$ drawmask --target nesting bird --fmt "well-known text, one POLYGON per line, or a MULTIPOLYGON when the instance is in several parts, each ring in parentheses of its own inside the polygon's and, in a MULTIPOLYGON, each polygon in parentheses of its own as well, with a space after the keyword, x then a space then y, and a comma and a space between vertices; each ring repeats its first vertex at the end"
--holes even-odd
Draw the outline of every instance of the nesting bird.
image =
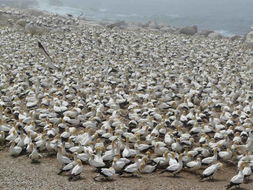
POLYGON ((244 64, 250 59, 250 52, 240 50, 240 42, 226 40, 200 39, 195 36, 189 37, 156 31, 149 31, 141 27, 139 32, 114 28, 109 30, 105 26, 97 25, 92 26, 80 23, 77 18, 71 17, 66 18, 55 15, 32 17, 24 11, 23 16, 28 22, 50 29, 51 33, 44 34, 39 42, 36 33, 32 36, 14 28, 1 28, 0 51, 1 68, 0 85, 0 145, 9 146, 10 155, 17 156, 27 154, 32 161, 37 161, 42 157, 52 156, 56 158, 60 165, 59 174, 65 173, 69 175, 69 180, 79 179, 85 167, 91 167, 98 175, 97 179, 101 177, 107 180, 125 174, 149 174, 157 171, 171 173, 174 177, 184 170, 190 170, 196 173, 203 169, 201 177, 204 181, 217 173, 224 163, 238 165, 239 173, 231 179, 228 188, 241 184, 252 175, 253 122, 251 76, 244 64))

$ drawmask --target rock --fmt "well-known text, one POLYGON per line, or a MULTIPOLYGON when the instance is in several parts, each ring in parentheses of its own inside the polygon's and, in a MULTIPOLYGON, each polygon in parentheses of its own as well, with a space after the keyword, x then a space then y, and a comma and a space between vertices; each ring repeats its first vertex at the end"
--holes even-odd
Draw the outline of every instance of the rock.
POLYGON ((147 27, 153 29, 160 29, 160 26, 154 21, 150 21, 147 23, 147 27))
POLYGON ((214 32, 215 31, 207 30, 202 30, 197 34, 202 35, 205 37, 207 37, 209 34, 214 32))
POLYGON ((193 35, 197 33, 198 31, 198 30, 197 26, 186 26, 188 27, 184 27, 179 30, 179 33, 182 34, 189 35, 193 35))
POLYGON ((238 35, 235 35, 231 37, 230 38, 231 41, 240 40, 242 39, 242 37, 238 35))
POLYGON ((142 28, 136 25, 131 24, 127 26, 128 31, 129 30, 138 31, 142 29, 142 28))
POLYGON ((171 33, 175 32, 175 29, 171 27, 167 26, 164 26, 160 28, 160 31, 164 32, 168 32, 171 33))
POLYGON ((212 39, 221 39, 224 37, 219 33, 217 32, 213 32, 209 34, 208 37, 212 39))
POLYGON ((253 48, 253 31, 249 32, 246 36, 245 41, 246 46, 252 48, 253 48))
POLYGON ((120 21, 110 24, 106 25, 107 27, 111 29, 115 27, 121 28, 122 29, 127 27, 127 23, 124 21, 120 21))

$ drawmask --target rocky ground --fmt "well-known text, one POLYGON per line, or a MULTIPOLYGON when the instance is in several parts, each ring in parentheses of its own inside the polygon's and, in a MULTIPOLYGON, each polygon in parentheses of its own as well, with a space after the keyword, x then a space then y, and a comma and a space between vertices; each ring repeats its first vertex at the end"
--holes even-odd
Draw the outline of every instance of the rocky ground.
MULTIPOLYGON (((223 190, 227 184, 227 180, 231 178, 234 175, 235 171, 234 167, 227 166, 224 168, 214 176, 214 180, 203 182, 199 182, 199 178, 194 174, 184 172, 178 177, 171 177, 167 174, 159 174, 159 172, 152 174, 143 175, 139 178, 119 177, 115 177, 115 180, 111 182, 94 182, 93 177, 97 176, 96 175, 91 167, 86 166, 82 175, 83 179, 75 182, 68 182, 67 177, 63 176, 58 176, 57 173, 59 166, 56 159, 48 158, 43 158, 40 164, 31 164, 30 160, 26 156, 22 156, 15 158, 9 156, 7 151, 0 152, 0 189, 5 190, 46 190, 50 189, 55 190, 96 190, 100 189, 111 190, 115 189, 116 190, 162 190, 164 189, 169 190, 223 190)), ((239 190, 252 190, 252 183, 247 184, 243 184, 239 190)))

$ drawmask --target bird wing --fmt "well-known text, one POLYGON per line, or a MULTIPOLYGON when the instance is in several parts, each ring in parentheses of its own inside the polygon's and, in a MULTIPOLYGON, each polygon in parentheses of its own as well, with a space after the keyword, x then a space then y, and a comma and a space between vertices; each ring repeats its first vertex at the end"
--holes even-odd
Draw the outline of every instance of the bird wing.
POLYGON ((62 170, 69 170, 73 168, 74 166, 72 162, 70 163, 65 166, 64 166, 62 170))
POLYGON ((73 169, 71 173, 71 174, 76 175, 80 174, 82 172, 83 168, 82 166, 76 165, 73 169))
POLYGON ((203 158, 202 163, 207 163, 208 164, 212 162, 213 161, 213 157, 209 157, 204 159, 203 158))
POLYGON ((114 174, 113 170, 105 168, 104 167, 101 171, 103 174, 109 177, 113 176, 114 174))
POLYGON ((137 166, 134 162, 134 164, 132 164, 126 167, 125 170, 127 172, 132 172, 137 171, 137 166))
POLYGON ((186 166, 192 168, 190 167, 195 167, 197 165, 196 161, 194 161, 187 163, 186 166))
POLYGON ((123 161, 121 159, 120 161, 119 159, 116 163, 117 167, 122 168, 127 164, 123 161))
POLYGON ((68 157, 64 156, 62 156, 62 159, 63 163, 68 163, 66 164, 71 163, 71 161, 68 157))
POLYGON ((212 165, 210 166, 203 171, 203 175, 206 176, 212 175, 214 173, 216 169, 216 165, 212 165))
POLYGON ((243 183, 244 179, 244 177, 245 176, 241 175, 238 174, 234 176, 231 180, 231 182, 235 184, 239 184, 243 183))
POLYGON ((174 164, 168 167, 167 168, 168 171, 177 171, 175 170, 179 169, 180 165, 177 163, 175 164, 174 164))
POLYGON ((38 41, 38 46, 40 49, 41 51, 42 49, 43 54, 45 54, 48 59, 52 62, 52 60, 48 53, 45 49, 41 43, 41 42, 38 41))

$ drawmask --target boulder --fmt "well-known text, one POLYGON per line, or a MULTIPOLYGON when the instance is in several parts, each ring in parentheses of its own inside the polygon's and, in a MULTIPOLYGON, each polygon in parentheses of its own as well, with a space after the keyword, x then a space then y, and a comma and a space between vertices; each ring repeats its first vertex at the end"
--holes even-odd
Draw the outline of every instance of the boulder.
POLYGON ((237 40, 241 40, 243 38, 239 35, 235 35, 229 38, 231 39, 229 40, 233 41, 237 40))
POLYGON ((158 29, 161 27, 154 21, 150 21, 147 23, 147 27, 151 29, 158 29))
POLYGON ((245 38, 245 44, 249 47, 253 47, 253 31, 252 31, 248 33, 245 38))
POLYGON ((198 30, 197 26, 186 26, 188 27, 184 27, 179 30, 179 33, 182 34, 189 35, 193 35, 197 33, 198 31, 198 30))
POLYGON ((110 24, 108 24, 107 27, 111 29, 115 27, 122 28, 123 28, 127 27, 127 23, 124 21, 120 21, 110 24))
POLYGON ((208 37, 212 39, 221 39, 224 37, 219 33, 217 32, 213 32, 209 34, 208 37))
POLYGON ((198 34, 203 36, 206 37, 211 33, 213 33, 213 31, 209 30, 201 30, 198 34))

